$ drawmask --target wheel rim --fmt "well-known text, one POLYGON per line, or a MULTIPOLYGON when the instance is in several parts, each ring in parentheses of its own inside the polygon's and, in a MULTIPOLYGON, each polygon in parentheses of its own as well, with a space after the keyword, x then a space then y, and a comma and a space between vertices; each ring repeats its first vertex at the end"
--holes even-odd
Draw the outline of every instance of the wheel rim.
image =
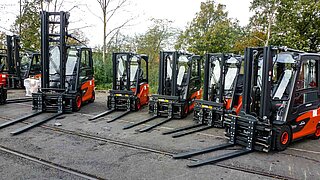
POLYGON ((77 101, 77 108, 79 109, 81 106, 81 102, 82 104, 80 96, 77 96, 76 103, 77 101))
POLYGON ((315 133, 315 136, 318 137, 320 137, 320 127, 318 128, 317 129, 315 133))
POLYGON ((288 132, 283 132, 283 134, 281 136, 281 142, 283 145, 287 144, 288 140, 289 140, 289 136, 288 132))

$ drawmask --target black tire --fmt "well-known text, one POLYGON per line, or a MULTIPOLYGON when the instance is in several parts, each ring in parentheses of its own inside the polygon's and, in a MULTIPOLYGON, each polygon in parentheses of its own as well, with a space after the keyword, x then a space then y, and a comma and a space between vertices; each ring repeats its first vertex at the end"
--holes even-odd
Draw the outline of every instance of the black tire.
POLYGON ((283 125, 279 126, 275 126, 275 131, 276 131, 275 135, 276 137, 275 142, 275 146, 276 150, 281 151, 285 150, 288 147, 292 140, 292 133, 291 128, 287 125, 283 125))
POLYGON ((140 108, 141 109, 140 99, 138 98, 137 97, 135 104, 135 109, 137 112, 140 108))
POLYGON ((79 93, 77 93, 74 100, 72 102, 72 111, 75 112, 79 111, 80 110, 82 105, 81 94, 79 93))
POLYGON ((316 140, 320 139, 320 126, 318 126, 315 133, 311 138, 315 140, 316 140))
POLYGON ((89 103, 93 103, 95 100, 95 91, 92 92, 92 97, 89 101, 89 103))

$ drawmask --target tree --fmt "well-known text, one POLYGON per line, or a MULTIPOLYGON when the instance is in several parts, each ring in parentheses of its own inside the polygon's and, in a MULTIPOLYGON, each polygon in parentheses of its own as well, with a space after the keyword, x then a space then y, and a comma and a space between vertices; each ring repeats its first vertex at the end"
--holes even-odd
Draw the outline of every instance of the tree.
POLYGON ((251 29, 247 26, 248 27, 244 27, 241 33, 241 35, 236 41, 234 45, 233 52, 241 54, 243 54, 246 47, 255 47, 264 46, 265 44, 266 35, 261 31, 253 30, 249 30, 251 29))
POLYGON ((2 32, 0 32, 0 49, 5 49, 6 44, 5 43, 6 38, 6 34, 2 32))
POLYGON ((102 18, 99 18, 102 20, 103 24, 103 62, 105 62, 106 58, 107 38, 110 35, 117 31, 125 26, 131 19, 129 19, 123 22, 122 24, 115 28, 109 30, 111 31, 107 32, 107 25, 112 18, 117 12, 120 9, 125 6, 128 1, 129 0, 115 0, 117 1, 115 7, 112 6, 112 4, 116 1, 114 0, 97 0, 101 8, 102 12, 102 18))
POLYGON ((254 11, 254 15, 250 18, 250 24, 253 29, 253 31, 257 32, 261 32, 265 34, 264 44, 266 47, 269 43, 271 36, 273 27, 275 26, 277 14, 278 14, 278 10, 280 6, 280 0, 254 0, 251 2, 250 11, 254 11))
POLYGON ((24 48, 31 49, 39 50, 40 48, 40 22, 39 13, 41 10, 41 5, 36 0, 32 1, 25 1, 24 5, 22 3, 23 9, 21 16, 18 16, 12 28, 14 32, 18 34, 21 26, 21 35, 20 33, 21 40, 21 44, 22 42, 24 48))
POLYGON ((308 51, 316 52, 320 51, 320 33, 319 29, 320 19, 320 4, 319 0, 301 0, 297 1, 287 0, 253 0, 250 9, 255 12, 254 16, 250 18, 250 24, 252 28, 252 31, 256 31, 261 32, 265 34, 265 45, 271 44, 281 46, 286 46, 297 49, 308 51))
POLYGON ((279 13, 277 17, 277 25, 275 29, 276 32, 273 39, 273 43, 280 45, 289 46, 289 47, 307 51, 316 52, 320 52, 320 29, 319 31, 320 23, 320 4, 319 0, 303 0, 295 1, 285 0, 281 0, 281 8, 279 8, 279 13))
POLYGON ((238 25, 238 21, 233 21, 232 19, 228 18, 228 14, 225 10, 225 6, 221 4, 217 4, 212 1, 201 2, 200 11, 196 15, 196 16, 191 22, 186 30, 182 32, 179 37, 176 45, 176 49, 182 49, 187 50, 194 53, 202 55, 208 52, 228 52, 232 51, 236 40, 238 37, 240 30, 240 26, 238 25))
POLYGON ((145 34, 141 35, 137 37, 137 52, 139 53, 148 54, 149 56, 150 61, 153 62, 158 59, 159 53, 161 50, 168 49, 172 49, 174 45, 176 38, 177 38, 178 30, 172 26, 173 22, 167 19, 151 19, 152 23, 153 23, 148 29, 145 34))

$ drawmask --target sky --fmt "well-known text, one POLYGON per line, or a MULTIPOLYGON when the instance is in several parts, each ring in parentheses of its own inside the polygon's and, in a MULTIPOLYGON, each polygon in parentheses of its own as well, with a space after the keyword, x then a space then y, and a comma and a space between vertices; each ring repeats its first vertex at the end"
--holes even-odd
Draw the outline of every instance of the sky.
MULTIPOLYGON (((200 9, 200 3, 206 0, 128 0, 131 1, 112 18, 107 28, 112 29, 123 23, 125 21, 130 18, 134 18, 134 20, 130 21, 129 26, 122 30, 123 35, 124 34, 132 35, 145 32, 151 23, 150 18, 164 19, 168 19, 174 22, 173 24, 176 28, 183 29, 187 26, 187 23, 191 21, 200 9)), ((71 9, 70 14, 70 25, 69 29, 80 28, 85 34, 89 40, 89 46, 101 46, 103 34, 103 25, 100 18, 102 13, 96 0, 62 0, 65 2, 61 10, 68 11, 71 9)), ((216 0, 216 2, 226 5, 226 9, 229 13, 229 17, 238 19, 241 26, 243 26, 249 23, 249 17, 253 14, 249 12, 249 8, 251 0, 216 0)), ((8 30, 15 20, 15 16, 19 14, 19 0, 0 0, 0 30, 10 34, 8 30)), ((116 3, 111 5, 115 7, 116 3)))

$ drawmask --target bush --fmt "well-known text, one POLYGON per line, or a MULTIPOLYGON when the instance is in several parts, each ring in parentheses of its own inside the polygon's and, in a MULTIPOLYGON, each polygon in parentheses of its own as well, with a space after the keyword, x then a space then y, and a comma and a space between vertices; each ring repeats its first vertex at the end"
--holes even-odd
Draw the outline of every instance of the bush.
POLYGON ((102 56, 102 52, 94 52, 93 55, 93 62, 95 74, 95 81, 97 89, 102 90, 106 90, 111 89, 112 85, 112 64, 111 55, 109 54, 106 55, 106 63, 103 62, 102 56))

